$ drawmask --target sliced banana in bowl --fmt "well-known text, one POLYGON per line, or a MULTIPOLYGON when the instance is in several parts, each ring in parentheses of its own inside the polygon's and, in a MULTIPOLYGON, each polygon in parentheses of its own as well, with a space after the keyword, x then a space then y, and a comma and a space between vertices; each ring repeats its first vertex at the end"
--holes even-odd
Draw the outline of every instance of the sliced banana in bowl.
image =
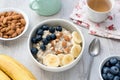
POLYGON ((68 64, 72 62, 74 59, 73 55, 69 54, 68 54, 64 55, 64 56, 62 60, 62 64, 63 66, 68 64))
POLYGON ((81 47, 80 45, 73 45, 73 47, 71 49, 71 53, 74 57, 74 58, 78 57, 80 53, 82 48, 81 47))
POLYGON ((72 33, 73 41, 78 44, 80 44, 82 42, 82 38, 81 37, 77 31, 73 31, 72 33))
POLYGON ((64 55, 65 54, 58 54, 58 56, 60 60, 60 66, 63 66, 62 62, 64 55))
POLYGON ((51 54, 47 54, 43 59, 43 64, 50 67, 58 67, 60 63, 59 57, 57 55, 51 54))

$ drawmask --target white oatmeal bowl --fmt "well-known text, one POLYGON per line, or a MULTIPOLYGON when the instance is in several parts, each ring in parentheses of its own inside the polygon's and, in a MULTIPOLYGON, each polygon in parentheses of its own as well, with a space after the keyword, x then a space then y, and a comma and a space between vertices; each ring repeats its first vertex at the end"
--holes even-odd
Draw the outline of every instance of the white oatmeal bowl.
POLYGON ((36 64, 41 68, 47 71, 56 72, 64 71, 69 69, 73 67, 73 66, 77 64, 81 57, 83 53, 85 42, 82 32, 78 29, 76 25, 75 25, 69 21, 62 19, 50 19, 43 21, 36 25, 32 30, 29 36, 28 41, 28 47, 30 56, 31 56, 35 63, 36 64))

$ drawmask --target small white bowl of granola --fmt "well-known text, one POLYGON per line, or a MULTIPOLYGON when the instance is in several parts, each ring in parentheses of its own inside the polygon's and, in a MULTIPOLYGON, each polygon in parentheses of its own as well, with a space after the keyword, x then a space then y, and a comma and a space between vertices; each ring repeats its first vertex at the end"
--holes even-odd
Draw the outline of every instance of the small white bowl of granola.
POLYGON ((28 46, 29 52, 32 58, 37 65, 41 68, 47 71, 57 72, 64 71, 71 68, 72 67, 79 61, 83 53, 85 43, 83 35, 79 29, 74 24, 69 21, 62 19, 49 19, 40 23, 33 28, 30 34, 28 41, 28 46))

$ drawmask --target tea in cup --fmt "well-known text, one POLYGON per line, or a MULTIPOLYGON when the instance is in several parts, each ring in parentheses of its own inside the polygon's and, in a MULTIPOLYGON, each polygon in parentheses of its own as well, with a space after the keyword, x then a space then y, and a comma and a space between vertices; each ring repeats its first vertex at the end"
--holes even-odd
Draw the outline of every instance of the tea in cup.
POLYGON ((55 14, 60 11, 61 7, 61 0, 33 0, 30 4, 30 8, 35 11, 40 15, 47 16, 55 14))
POLYGON ((109 13, 112 9, 114 5, 114 0, 86 0, 87 6, 87 13, 88 19, 94 22, 98 22, 97 23, 105 21, 107 18, 109 13))

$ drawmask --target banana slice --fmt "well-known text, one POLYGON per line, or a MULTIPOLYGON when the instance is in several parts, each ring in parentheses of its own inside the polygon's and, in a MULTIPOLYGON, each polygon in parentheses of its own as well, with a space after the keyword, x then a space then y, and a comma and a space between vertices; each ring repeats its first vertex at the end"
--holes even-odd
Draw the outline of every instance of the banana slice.
POLYGON ((64 55, 64 56, 62 60, 62 65, 66 65, 72 62, 74 59, 73 55, 69 54, 68 54, 64 55))
POLYGON ((47 65, 45 66, 55 67, 59 66, 60 62, 59 57, 57 55, 51 54, 47 54, 43 59, 43 64, 47 65))
POLYGON ((73 39, 72 37, 71 41, 73 45, 81 45, 77 43, 73 40, 73 39))
POLYGON ((71 53, 74 57, 75 58, 80 54, 81 50, 82 49, 80 45, 73 45, 73 47, 71 49, 71 53))
POLYGON ((73 31, 75 32, 72 32, 72 36, 74 41, 79 44, 82 42, 82 41, 81 37, 77 31, 73 31))
POLYGON ((64 66, 62 64, 62 59, 63 61, 64 54, 58 54, 58 55, 60 62, 60 66, 64 66))

